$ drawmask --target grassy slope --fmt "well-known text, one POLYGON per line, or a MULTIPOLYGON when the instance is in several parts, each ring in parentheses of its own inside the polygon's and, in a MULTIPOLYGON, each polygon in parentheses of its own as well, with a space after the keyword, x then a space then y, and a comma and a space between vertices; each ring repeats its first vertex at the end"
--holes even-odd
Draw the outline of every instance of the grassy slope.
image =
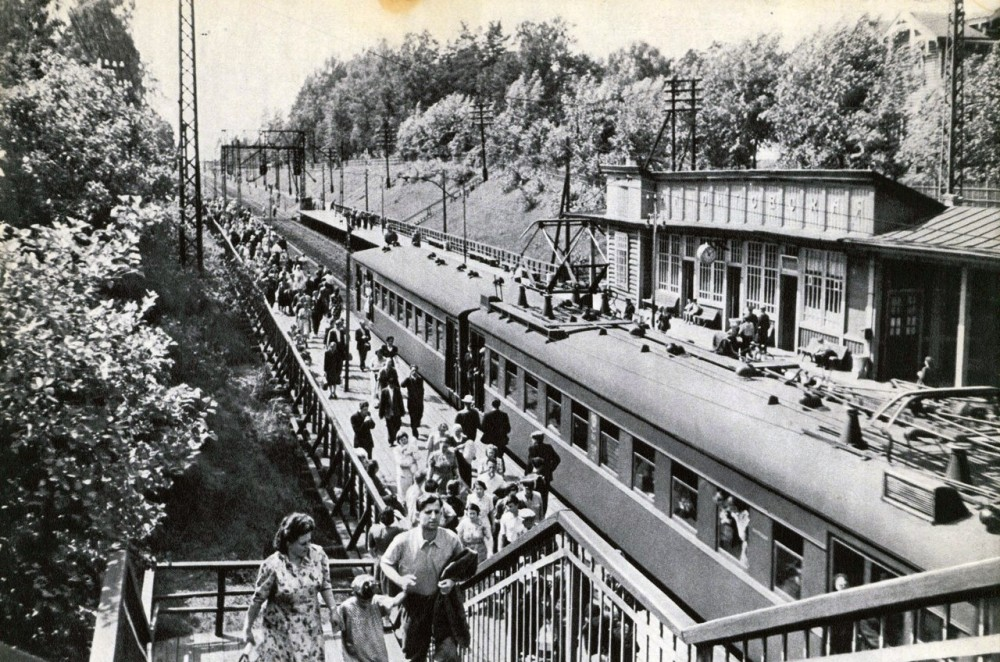
MULTIPOLYGON (((308 481, 302 479, 304 464, 287 423, 288 411, 269 379, 247 324, 233 305, 227 284, 217 276, 220 254, 211 237, 206 236, 206 274, 201 278, 193 268, 179 269, 176 259, 176 244, 163 228, 143 242, 147 286, 159 295, 156 321, 176 340, 174 378, 205 390, 217 403, 217 410, 209 422, 216 438, 205 445, 196 463, 178 479, 167 498, 167 520, 151 541, 157 560, 215 560, 263 558, 280 518, 295 509, 311 513, 317 518, 316 542, 328 548, 339 544, 308 481)), ((177 577, 156 590, 191 588, 187 578, 177 577)), ((162 635, 184 630, 183 626, 166 624, 162 635)), ((207 583, 214 588, 214 577, 207 583)))
MULTIPOLYGON (((470 239, 520 252, 524 248, 529 235, 521 237, 521 233, 534 221, 545 218, 554 218, 558 213, 562 182, 555 179, 547 183, 548 189, 532 209, 526 211, 524 198, 517 190, 506 192, 498 176, 467 194, 467 232, 470 239)), ((391 166, 393 186, 385 191, 385 213, 389 218, 405 219, 441 199, 440 189, 433 184, 422 182, 405 183, 396 176, 408 170, 409 165, 391 166)), ((364 209, 364 167, 354 166, 344 169, 344 204, 364 209)), ((380 212, 381 200, 380 182, 384 181, 385 172, 383 166, 369 168, 369 209, 376 213, 380 212)), ((462 235, 462 206, 459 198, 448 201, 448 233, 462 235)), ((422 214, 411 221, 436 230, 442 230, 441 205, 432 208, 430 217, 423 221, 422 214)), ((527 254, 537 257, 550 257, 544 247, 544 240, 539 238, 533 242, 527 254)), ((338 178, 336 185, 338 203, 340 189, 339 174, 335 171, 338 178)), ((327 203, 331 200, 327 187, 327 203)))

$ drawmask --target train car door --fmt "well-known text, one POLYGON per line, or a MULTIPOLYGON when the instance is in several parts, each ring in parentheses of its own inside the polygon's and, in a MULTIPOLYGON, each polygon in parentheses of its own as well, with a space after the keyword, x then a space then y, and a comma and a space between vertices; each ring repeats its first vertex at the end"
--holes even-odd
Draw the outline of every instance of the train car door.
POLYGON ((446 320, 445 345, 445 385, 453 396, 460 397, 459 389, 461 384, 462 363, 460 354, 461 348, 457 320, 449 317, 446 320))
POLYGON ((919 354, 922 311, 922 300, 920 291, 915 289, 890 290, 887 295, 887 315, 884 327, 885 340, 882 345, 885 358, 885 379, 898 378, 912 381, 916 379, 915 374, 923 359, 919 354))
POLYGON ((780 287, 779 316, 776 341, 780 349, 790 351, 795 349, 796 338, 797 294, 798 276, 781 274, 780 287))

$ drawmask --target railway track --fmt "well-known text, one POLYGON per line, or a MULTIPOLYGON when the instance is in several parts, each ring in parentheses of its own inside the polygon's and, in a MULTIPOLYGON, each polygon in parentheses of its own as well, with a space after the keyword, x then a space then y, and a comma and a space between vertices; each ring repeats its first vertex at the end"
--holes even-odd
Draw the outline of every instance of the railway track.
MULTIPOLYGON (((331 271, 342 286, 346 280, 346 248, 334 240, 304 226, 297 221, 298 207, 294 207, 287 211, 279 210, 276 218, 272 220, 266 217, 266 196, 263 200, 256 191, 243 191, 243 204, 249 207, 288 241, 290 247, 331 271)), ((235 187, 229 186, 230 199, 235 199, 235 187)))

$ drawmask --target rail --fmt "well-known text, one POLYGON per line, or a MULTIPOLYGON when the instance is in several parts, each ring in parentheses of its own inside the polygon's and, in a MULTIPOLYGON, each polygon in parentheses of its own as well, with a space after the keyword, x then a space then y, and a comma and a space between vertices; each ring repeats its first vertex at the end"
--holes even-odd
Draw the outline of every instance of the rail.
POLYGON ((94 634, 91 647, 90 662, 145 662, 149 659, 150 649, 153 638, 147 611, 144 607, 141 588, 142 584, 137 575, 137 570, 128 551, 118 551, 111 556, 106 569, 97 612, 94 634))
POLYGON ((709 660, 723 650, 728 654, 735 653, 745 659, 816 657, 873 651, 871 656, 880 659, 920 660, 931 658, 989 654, 1000 652, 1000 558, 945 569, 914 574, 813 597, 774 607, 720 619, 688 628, 683 633, 683 640, 697 648, 699 660, 709 660))
MULTIPOLYGON (((453 253, 466 254, 479 261, 490 262, 509 271, 520 266, 542 278, 555 272, 557 266, 551 263, 521 255, 512 251, 447 233, 398 220, 386 218, 385 227, 405 236, 410 237, 419 232, 422 241, 453 253)), ((346 211, 361 211, 349 206, 334 204, 332 209, 342 214, 346 211)))
MULTIPOLYGON (((236 561, 186 562, 171 562, 159 563, 146 573, 144 589, 151 594, 151 628, 154 634, 159 619, 167 615, 213 614, 214 618, 214 632, 217 637, 223 637, 225 632, 225 614, 246 611, 253 592, 254 578, 261 564, 262 560, 241 560, 236 561), (207 574, 214 580, 214 589, 157 593, 157 582, 172 574, 194 575, 207 574), (231 580, 236 580, 236 588, 231 587, 231 580), (178 602, 186 603, 180 606, 170 606, 178 602), (236 603, 229 598, 240 598, 236 603)), ((334 593, 346 598, 350 592, 350 581, 358 569, 371 573, 374 568, 374 560, 356 560, 330 559, 329 565, 334 583, 334 593), (346 574, 348 579, 340 584, 335 581, 346 574)))
POLYGON ((465 603, 472 643, 464 659, 509 662, 525 660, 693 660, 695 650, 681 640, 682 629, 695 622, 578 517, 566 510, 544 521, 514 545, 491 559, 465 586, 465 603))
POLYGON ((291 405, 296 416, 293 422, 300 444, 310 457, 333 507, 333 512, 346 532, 347 550, 354 550, 362 536, 386 506, 366 468, 354 451, 350 433, 341 427, 329 405, 321 395, 322 389, 298 350, 294 341, 279 325, 260 290, 227 237, 213 221, 210 225, 216 232, 230 259, 227 264, 239 300, 260 340, 261 349, 277 378, 288 386, 291 405))

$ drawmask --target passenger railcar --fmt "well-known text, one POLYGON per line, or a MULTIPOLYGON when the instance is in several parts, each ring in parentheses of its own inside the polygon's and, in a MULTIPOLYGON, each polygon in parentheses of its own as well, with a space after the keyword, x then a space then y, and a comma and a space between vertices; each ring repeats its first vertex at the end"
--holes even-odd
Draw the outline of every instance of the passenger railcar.
MULTIPOLYGON (((409 248, 357 255, 362 275, 382 287, 370 310, 380 335, 411 336, 415 360, 437 362, 434 368, 422 363, 433 385, 454 397, 474 390, 480 403, 499 397, 512 420, 511 451, 524 463, 530 434, 543 429, 563 459, 552 489, 700 618, 709 619, 831 591, 839 574, 851 586, 997 556, 1000 540, 967 511, 956 491, 929 473, 887 462, 880 453, 855 449, 837 441, 848 417, 844 407, 831 403, 814 410, 800 405, 804 390, 783 380, 740 377, 733 369, 741 364, 691 350, 675 356, 650 338, 637 338, 608 321, 582 327, 575 321, 554 322, 493 296, 493 278, 471 279, 426 257, 428 251, 409 248), (412 304, 451 326, 458 344, 427 350, 427 336, 406 312, 412 304)), ((940 638, 945 616, 928 610, 917 623, 888 623, 883 634, 890 643, 915 631, 922 640, 940 638)), ((976 615, 956 612, 950 619, 951 630, 973 631, 976 615)))

